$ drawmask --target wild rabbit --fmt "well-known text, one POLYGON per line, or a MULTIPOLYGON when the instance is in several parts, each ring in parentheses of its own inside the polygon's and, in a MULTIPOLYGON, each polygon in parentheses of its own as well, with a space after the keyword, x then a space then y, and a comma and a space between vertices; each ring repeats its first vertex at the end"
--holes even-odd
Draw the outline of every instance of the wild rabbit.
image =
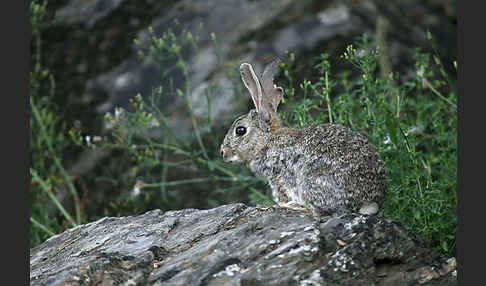
POLYGON ((226 162, 241 163, 249 167, 254 174, 265 177, 269 182, 275 202, 281 206, 300 209, 308 209, 315 215, 330 214, 346 212, 358 212, 364 214, 376 214, 383 203, 386 190, 386 177, 384 163, 375 149, 362 135, 342 125, 332 124, 312 125, 302 129, 282 127, 277 114, 277 108, 284 94, 283 88, 273 84, 274 76, 278 73, 280 60, 277 58, 265 67, 260 81, 249 63, 240 64, 241 77, 252 98, 255 108, 235 120, 228 131, 221 146, 221 154, 226 162))

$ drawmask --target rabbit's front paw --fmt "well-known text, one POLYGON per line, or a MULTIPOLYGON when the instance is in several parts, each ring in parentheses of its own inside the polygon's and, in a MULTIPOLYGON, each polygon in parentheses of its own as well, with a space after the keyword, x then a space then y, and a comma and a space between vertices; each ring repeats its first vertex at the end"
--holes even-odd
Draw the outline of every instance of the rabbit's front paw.
POLYGON ((278 204, 278 206, 283 208, 287 208, 299 211, 305 211, 310 212, 311 210, 305 206, 294 201, 286 201, 288 202, 278 204))

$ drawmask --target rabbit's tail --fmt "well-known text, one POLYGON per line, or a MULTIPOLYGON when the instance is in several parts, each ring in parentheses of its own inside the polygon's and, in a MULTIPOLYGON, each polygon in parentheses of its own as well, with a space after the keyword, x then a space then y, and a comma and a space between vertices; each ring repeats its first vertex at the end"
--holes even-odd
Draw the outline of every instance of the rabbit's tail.
POLYGON ((375 202, 367 202, 363 204, 359 211, 360 214, 371 215, 373 215, 377 213, 379 209, 379 207, 377 203, 375 202))

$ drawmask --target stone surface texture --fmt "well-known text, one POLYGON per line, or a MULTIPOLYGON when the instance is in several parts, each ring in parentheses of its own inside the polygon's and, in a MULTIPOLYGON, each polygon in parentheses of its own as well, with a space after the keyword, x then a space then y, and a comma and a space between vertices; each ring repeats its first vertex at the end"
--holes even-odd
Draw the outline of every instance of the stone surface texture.
POLYGON ((250 207, 243 204, 230 204, 207 210, 188 209, 165 212, 154 210, 141 215, 117 218, 109 217, 70 229, 53 237, 30 251, 30 280, 32 286, 51 285, 395 285, 457 285, 456 259, 442 256, 426 246, 420 238, 408 232, 398 223, 379 217, 353 214, 325 217, 312 217, 308 213, 283 208, 265 207, 250 207))

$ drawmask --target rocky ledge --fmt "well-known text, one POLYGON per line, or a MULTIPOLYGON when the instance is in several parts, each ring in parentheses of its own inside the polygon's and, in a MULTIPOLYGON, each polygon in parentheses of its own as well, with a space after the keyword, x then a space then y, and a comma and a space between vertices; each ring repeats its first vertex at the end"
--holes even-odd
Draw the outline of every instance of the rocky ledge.
POLYGON ((399 223, 381 217, 349 214, 339 216, 315 218, 304 212, 274 207, 250 207, 243 204, 231 204, 207 210, 188 209, 176 211, 154 210, 138 216, 120 217, 108 217, 70 229, 53 237, 30 251, 30 285, 362 285, 457 285, 456 258, 444 257, 428 247, 418 236, 405 230, 399 223))

